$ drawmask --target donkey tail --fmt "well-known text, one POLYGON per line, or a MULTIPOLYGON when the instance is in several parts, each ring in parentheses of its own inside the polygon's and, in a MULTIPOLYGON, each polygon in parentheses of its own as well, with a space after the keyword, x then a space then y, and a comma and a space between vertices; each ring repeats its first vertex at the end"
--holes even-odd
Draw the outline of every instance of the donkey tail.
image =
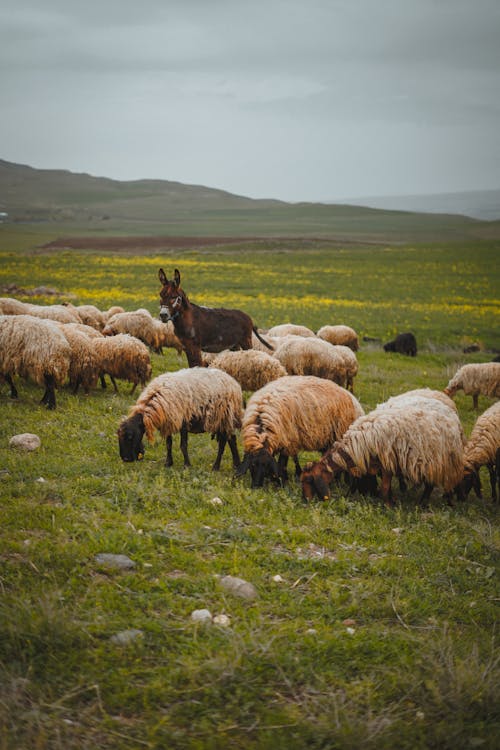
POLYGON ((274 347, 263 338, 259 333, 256 326, 253 326, 253 331, 255 335, 262 344, 272 351, 275 351, 274 347))

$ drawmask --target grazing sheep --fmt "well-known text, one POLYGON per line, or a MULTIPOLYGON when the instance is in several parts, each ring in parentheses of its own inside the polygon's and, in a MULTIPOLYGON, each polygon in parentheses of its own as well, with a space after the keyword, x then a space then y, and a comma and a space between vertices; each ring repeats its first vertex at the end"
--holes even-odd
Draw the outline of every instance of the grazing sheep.
POLYGON ((473 428, 465 449, 464 460, 464 476, 461 486, 466 497, 473 486, 478 498, 482 498, 479 471, 482 466, 486 466, 489 472, 492 498, 495 503, 498 499, 497 484, 500 492, 500 401, 494 404, 478 417, 473 428))
POLYGON ((472 395, 473 399, 473 408, 478 409, 478 396, 482 395, 494 398, 500 398, 500 363, 489 362, 480 364, 468 364, 464 365, 457 371, 444 390, 445 394, 451 397, 459 390, 463 390, 466 395, 472 395))
POLYGON ((417 346, 416 339, 413 333, 409 332, 405 333, 399 334, 391 341, 386 343, 383 347, 385 352, 394 352, 414 357, 417 353, 417 346))
POLYGON ((266 478, 274 478, 281 482, 286 481, 286 466, 289 456, 293 457, 297 476, 301 473, 297 457, 300 451, 324 451, 343 435, 350 424, 358 417, 364 413, 362 407, 352 394, 331 381, 312 376, 285 376, 268 384, 251 396, 246 407, 242 425, 242 438, 245 455, 237 474, 241 475, 250 470, 253 488, 262 486, 266 478), (278 454, 278 464, 275 458, 278 454))
POLYGON ((67 328, 71 330, 80 332, 89 338, 103 338, 103 334, 99 331, 93 327, 82 323, 68 323, 64 324, 58 323, 56 324, 62 328, 67 328))
POLYGON ((252 331, 252 349, 265 352, 270 354, 276 349, 277 345, 283 341, 283 337, 271 337, 265 334, 267 346, 262 343, 252 331))
POLYGON ((251 349, 234 351, 226 350, 218 354, 201 353, 203 364, 225 371, 239 383, 243 391, 254 391, 258 390, 268 383, 286 375, 286 370, 275 358, 261 351, 251 349))
POLYGON ((127 334, 119 334, 111 337, 98 337, 92 340, 94 351, 97 357, 100 375, 108 374, 112 382, 115 392, 119 391, 114 378, 123 379, 134 384, 130 394, 133 394, 139 382, 143 388, 151 377, 152 371, 150 354, 145 344, 134 337, 127 334))
POLYGON ((31 380, 37 384, 46 387, 41 402, 51 409, 56 408, 55 387, 64 383, 69 373, 71 358, 71 348, 58 327, 51 322, 27 315, 2 316, 0 318, 0 373, 11 389, 10 398, 18 398, 18 393, 12 379, 15 375, 31 380))
POLYGON ((82 321, 76 312, 61 304, 47 305, 26 304, 26 314, 43 319, 51 320, 63 323, 81 323, 82 321))
POLYGON ((355 352, 359 350, 359 342, 357 333, 350 327, 345 325, 325 325, 318 330, 316 334, 318 338, 325 340, 334 345, 343 345, 348 347, 355 352))
POLYGON ((229 375, 215 368, 193 367, 163 374, 154 379, 143 391, 118 430, 119 449, 122 460, 128 462, 142 459, 144 455, 143 435, 151 442, 156 429, 166 440, 167 447, 166 466, 172 466, 172 435, 180 431, 180 446, 186 467, 191 465, 188 454, 188 433, 210 433, 218 439, 218 453, 212 469, 219 470, 225 446, 229 442, 234 468, 240 463, 235 434, 240 427, 243 414, 241 386, 229 375))
POLYGON ((426 387, 410 390, 396 396, 391 397, 381 404, 377 405, 377 408, 388 408, 399 405, 405 400, 416 397, 432 398, 436 399, 447 406, 458 414, 458 410, 453 400, 442 391, 431 389, 426 387))
POLYGON ((349 428, 341 439, 316 463, 307 465, 301 477, 303 494, 306 499, 311 499, 315 494, 324 499, 330 498, 329 485, 336 474, 345 471, 357 477, 382 473, 382 496, 387 503, 392 503, 391 482, 393 476, 397 476, 415 485, 423 483, 425 488, 421 501, 427 501, 434 486, 440 487, 449 495, 463 476, 463 431, 458 416, 452 408, 435 398, 413 396, 405 399, 401 398, 399 406, 393 402, 392 406, 381 405, 368 414, 357 419, 349 428))
POLYGON ((266 341, 268 336, 275 337, 289 336, 290 335, 305 337, 315 337, 316 335, 312 330, 304 326, 289 323, 277 325, 269 329, 266 334, 266 341))
POLYGON ((347 362, 348 356, 356 358, 352 351, 346 347, 341 347, 334 346, 323 340, 316 338, 305 338, 298 336, 289 336, 284 339, 282 344, 278 345, 273 355, 285 368, 289 375, 312 375, 331 380, 341 386, 346 386, 349 380, 351 384, 355 373, 353 367, 357 371, 352 362, 347 362))

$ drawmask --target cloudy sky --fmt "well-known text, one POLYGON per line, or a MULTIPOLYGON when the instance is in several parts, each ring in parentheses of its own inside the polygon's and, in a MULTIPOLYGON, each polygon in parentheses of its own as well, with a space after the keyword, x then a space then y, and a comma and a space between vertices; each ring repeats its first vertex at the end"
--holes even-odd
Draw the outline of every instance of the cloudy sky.
POLYGON ((270 197, 294 201, 500 188, 500 0, 140 0, 2 0, 0 7, 0 158, 41 168, 61 168, 119 179, 160 178, 217 187, 252 197, 270 197))

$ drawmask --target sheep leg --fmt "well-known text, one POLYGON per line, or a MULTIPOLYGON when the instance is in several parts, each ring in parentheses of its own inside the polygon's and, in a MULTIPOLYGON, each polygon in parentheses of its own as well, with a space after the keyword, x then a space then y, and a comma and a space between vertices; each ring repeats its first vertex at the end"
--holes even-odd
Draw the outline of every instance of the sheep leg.
POLYGON ((382 470, 381 481, 381 493, 385 504, 389 507, 394 507, 395 504, 393 500, 391 482, 392 484, 392 473, 386 470, 382 470))
POLYGON ((398 480, 399 486, 401 493, 405 494, 407 491, 407 487, 406 482, 404 478, 401 474, 398 474, 398 480))
POLYGON ((487 467, 489 472, 491 489, 492 499, 493 502, 497 502, 497 495, 496 491, 497 479, 497 474, 495 466, 492 464, 488 464, 487 467))
POLYGON ((113 376, 111 374, 110 377, 112 384, 114 388, 114 392, 117 393, 118 393, 118 388, 115 380, 113 376))
POLYGON ((78 376, 73 387, 72 392, 75 396, 78 393, 79 387, 82 381, 82 380, 81 376, 78 376))
POLYGON ((172 446, 173 441, 171 435, 168 435, 166 439, 166 443, 167 453, 166 457, 165 464, 166 467, 170 467, 173 465, 172 446))
POLYGON ((233 463, 233 468, 238 468, 241 463, 237 446, 236 436, 233 435, 228 438, 228 443, 231 451, 233 463))
POLYGON ((302 471, 298 458, 298 456, 293 456, 293 458, 295 466, 295 477, 297 481, 299 481, 302 471))
POLYGON ((134 393, 137 387, 137 383, 138 382, 134 383, 132 388, 130 392, 131 397, 134 393))
POLYGON ((184 458, 184 467, 186 468, 191 466, 188 454, 188 429, 186 423, 183 423, 180 432, 180 447, 182 454, 184 458))
POLYGON ((4 376, 5 380, 8 384, 10 387, 10 398, 15 399, 19 398, 18 397, 18 393, 13 381, 13 380, 10 374, 5 374, 4 376))
POLYGON ((478 408, 478 394, 473 394, 473 407, 476 411, 478 408))
POLYGON ((44 373, 44 378, 46 389, 40 403, 44 404, 47 408, 52 410, 56 408, 55 389, 55 385, 53 376, 44 373))
POLYGON ((288 482, 288 474, 287 470, 288 460, 288 455, 282 450, 279 455, 278 462, 278 478, 283 486, 285 484, 288 482))
POLYGON ((428 501, 432 492, 434 485, 433 484, 428 482, 424 482, 424 491, 420 499, 420 504, 424 506, 428 506, 428 501))
POLYGON ((101 389, 106 389, 107 387, 104 374, 101 373, 100 376, 101 389))
POLYGON ((212 471, 219 471, 222 458, 225 448, 227 441, 227 436, 221 433, 217 433, 216 437, 218 445, 218 450, 216 458, 214 463, 212 467, 212 471))

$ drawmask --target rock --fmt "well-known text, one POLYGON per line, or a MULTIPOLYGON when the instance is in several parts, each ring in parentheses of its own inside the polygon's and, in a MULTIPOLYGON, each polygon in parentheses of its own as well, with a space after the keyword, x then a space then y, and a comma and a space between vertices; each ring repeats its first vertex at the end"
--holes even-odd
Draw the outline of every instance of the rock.
POLYGON ((191 620, 194 622, 204 623, 207 624, 212 621, 212 615, 208 609, 200 609, 194 610, 191 614, 191 620))
POLYGON ((258 596, 256 588, 250 583, 240 578, 228 575, 225 575, 220 580, 220 585, 228 592, 245 599, 252 600, 258 596))
POLYGON ((283 577, 279 574, 277 574, 272 577, 272 580, 277 583, 283 583, 284 581, 283 577))
POLYGON ((118 645, 127 645, 138 639, 143 637, 144 634, 142 630, 136 629, 130 629, 128 630, 121 631, 112 636, 111 636, 110 640, 114 643, 118 645))
POLYGON ((131 569, 135 567, 135 562, 125 555, 121 554, 100 553, 95 556, 96 562, 106 567, 114 569, 125 570, 131 569))
POLYGON ((9 442, 9 446, 13 448, 17 448, 26 451, 33 451, 38 449, 41 445, 41 441, 39 437, 35 434, 29 433, 22 433, 12 437, 9 442))
POLYGON ((209 503, 213 506, 219 506, 223 505, 223 501, 220 497, 216 496, 209 500, 209 503))
POLYGON ((218 614, 220 615, 216 615, 213 619, 213 623, 218 626, 226 628, 230 626, 230 617, 225 614, 218 614))

